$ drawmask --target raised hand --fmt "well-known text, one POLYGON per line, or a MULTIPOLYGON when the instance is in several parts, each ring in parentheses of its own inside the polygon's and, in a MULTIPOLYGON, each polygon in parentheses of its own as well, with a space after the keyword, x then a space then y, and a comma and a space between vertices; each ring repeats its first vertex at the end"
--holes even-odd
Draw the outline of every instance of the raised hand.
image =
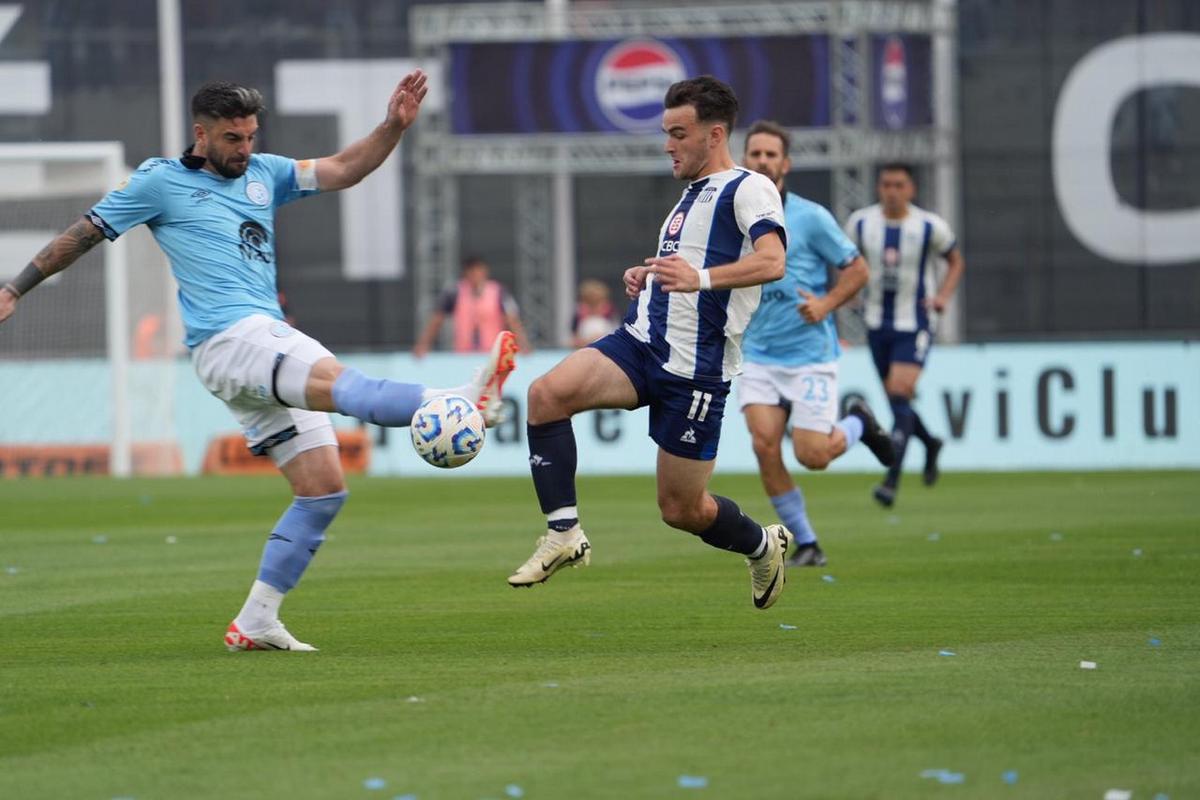
POLYGON ((419 113, 420 105, 428 91, 427 76, 422 70, 418 69, 403 77, 389 100, 387 114, 387 123, 398 126, 402 130, 407 129, 416 119, 419 113))

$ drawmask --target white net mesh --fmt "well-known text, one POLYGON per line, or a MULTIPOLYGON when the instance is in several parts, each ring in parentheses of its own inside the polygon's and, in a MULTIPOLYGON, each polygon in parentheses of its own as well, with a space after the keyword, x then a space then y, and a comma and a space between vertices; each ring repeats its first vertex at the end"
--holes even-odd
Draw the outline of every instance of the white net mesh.
MULTIPOLYGON (((112 471, 161 474, 181 471, 174 422, 174 374, 182 337, 173 298, 173 282, 165 259, 145 227, 140 227, 124 235, 119 245, 103 243, 23 298, 15 315, 0 328, 0 386, 4 387, 4 413, 0 415, 0 475, 112 471)), ((0 278, 15 276, 48 242, 80 217, 128 172, 119 145, 63 144, 0 145, 0 278)))

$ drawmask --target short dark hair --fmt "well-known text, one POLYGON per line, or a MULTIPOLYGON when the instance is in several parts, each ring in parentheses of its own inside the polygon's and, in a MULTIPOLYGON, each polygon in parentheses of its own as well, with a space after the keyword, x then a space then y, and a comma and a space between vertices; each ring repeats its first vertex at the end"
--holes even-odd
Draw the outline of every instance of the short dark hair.
POLYGON ((782 144, 783 156, 788 157, 790 148, 790 135, 784 127, 772 120, 757 120, 749 128, 746 135, 746 143, 753 136, 759 134, 768 134, 779 138, 782 144))
POLYGON ((901 171, 906 173, 915 185, 916 179, 914 167, 911 164, 906 162, 895 161, 885 163, 880 167, 878 172, 881 176, 883 172, 897 171, 901 171))
POLYGON ((215 81, 204 84, 194 95, 191 102, 192 118, 206 117, 216 119, 232 119, 257 115, 264 111, 263 95, 256 89, 241 86, 225 81, 215 81))
POLYGON ((703 75, 672 84, 667 91, 664 101, 664 108, 669 109, 689 105, 695 108, 698 120, 702 122, 719 122, 725 124, 727 132, 731 132, 736 122, 739 106, 737 98, 729 85, 710 75, 703 75))
POLYGON ((461 271, 465 272, 473 267, 478 266, 488 267, 488 263, 482 256, 472 254, 466 257, 462 260, 461 267, 461 271))

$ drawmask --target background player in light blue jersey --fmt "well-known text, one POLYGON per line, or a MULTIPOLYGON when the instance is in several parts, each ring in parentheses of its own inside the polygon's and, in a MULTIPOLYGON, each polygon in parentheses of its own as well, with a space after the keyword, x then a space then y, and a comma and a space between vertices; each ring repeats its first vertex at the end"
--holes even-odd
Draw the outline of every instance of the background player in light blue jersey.
POLYGON ((783 525, 761 526, 742 513, 735 501, 708 493, 731 378, 741 370, 741 337, 760 296, 759 286, 784 274, 785 234, 780 199, 770 181, 735 165, 727 141, 739 106, 731 87, 708 75, 674 83, 665 94, 662 124, 674 177, 689 183, 662 226, 654 257, 624 272, 625 293, 634 300, 622 327, 568 357, 530 385, 528 438, 533 482, 548 529, 531 557, 507 579, 515 587, 542 583, 563 567, 589 561, 591 546, 580 525, 575 491, 576 447, 570 417, 587 409, 649 407, 650 435, 658 446, 657 475, 658 503, 662 518, 669 526, 692 533, 709 546, 745 555, 750 569, 753 605, 762 610, 771 606, 784 586, 786 553, 791 536, 783 525))
POLYGON ((284 323, 276 288, 274 210, 281 205, 315 193, 350 188, 383 163, 416 118, 427 90, 426 77, 419 69, 402 78, 387 104, 385 120, 371 133, 333 156, 303 161, 252 152, 263 104, 259 91, 223 82, 206 84, 192 99, 194 143, 180 159, 154 158, 143 163, 130 178, 44 248, 20 274, 0 288, 0 323, 12 315, 20 297, 106 238, 114 239, 137 224, 146 224, 167 255, 179 287, 179 302, 194 366, 206 389, 224 401, 241 425, 252 452, 270 456, 291 485, 295 499, 274 526, 263 551, 259 571, 244 606, 225 632, 225 645, 232 650, 315 650, 291 635, 277 616, 284 596, 298 582, 348 495, 328 412, 334 411, 379 425, 405 426, 424 399, 450 391, 473 399, 491 423, 497 419, 502 383, 514 366, 515 344, 510 331, 498 335, 489 360, 470 383, 449 391, 370 377, 342 365, 323 345, 284 323))
POLYGON ((791 167, 788 132, 776 123, 758 120, 746 133, 743 164, 772 179, 783 198, 787 233, 787 272, 781 280, 763 286, 763 298, 749 325, 743 344, 746 365, 739 381, 739 399, 751 436, 764 488, 780 518, 795 536, 796 548, 789 566, 822 566, 826 561, 806 512, 805 498, 784 464, 781 443, 789 427, 796 459, 808 469, 821 470, 861 439, 886 467, 892 461, 892 443, 864 403, 854 403, 845 418, 838 420, 837 360, 840 350, 832 312, 853 298, 868 280, 868 265, 825 208, 786 190, 785 179, 791 167), (840 270, 836 283, 829 287, 829 266, 840 270))

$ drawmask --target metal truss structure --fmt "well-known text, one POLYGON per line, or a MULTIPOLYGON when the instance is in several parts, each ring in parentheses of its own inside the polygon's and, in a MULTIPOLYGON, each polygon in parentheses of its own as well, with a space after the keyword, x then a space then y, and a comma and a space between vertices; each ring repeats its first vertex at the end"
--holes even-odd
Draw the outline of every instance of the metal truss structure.
MULTIPOLYGON (((815 0, 811 2, 756 2, 744 4, 642 7, 580 2, 561 10, 540 3, 489 3, 416 6, 411 17, 414 54, 448 63, 449 43, 658 37, 823 34, 831 37, 832 125, 824 129, 793 129, 791 156, 794 169, 828 169, 832 175, 832 211, 840 219, 873 200, 874 165, 894 159, 927 165, 933 168, 932 204, 955 226, 957 214, 958 153, 955 72, 956 0, 815 0), (885 132, 871 126, 871 34, 908 33, 931 35, 933 42, 933 128, 885 132)), ((419 320, 424 319, 444 281, 456 274, 458 215, 456 176, 486 174, 519 175, 514 196, 518 270, 516 292, 533 341, 556 346, 564 340, 571 310, 561 306, 573 293, 575 267, 554 253, 572 252, 573 242, 555 242, 570 235, 572 208, 556 208, 555 174, 665 174, 661 135, 453 135, 447 113, 425 117, 415 133, 413 166, 417 174, 415 275, 419 320)), ((942 333, 957 338, 956 319, 942 333)))

